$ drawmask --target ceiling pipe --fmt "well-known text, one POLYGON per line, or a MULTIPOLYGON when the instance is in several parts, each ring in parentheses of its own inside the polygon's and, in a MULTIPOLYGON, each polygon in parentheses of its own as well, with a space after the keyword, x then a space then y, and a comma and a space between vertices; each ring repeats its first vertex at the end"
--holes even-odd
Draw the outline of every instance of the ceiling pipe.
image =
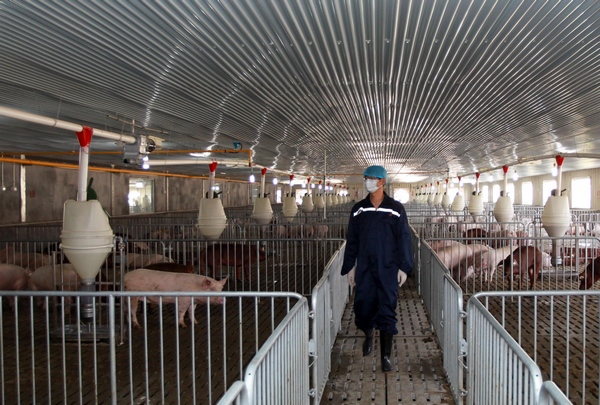
MULTIPOLYGON (((97 167, 89 166, 90 171, 129 174, 141 176, 173 177, 191 179, 208 179, 208 176, 189 175, 172 173, 143 170, 120 169, 103 167, 97 167)), ((51 162, 12 158, 4 157, 0 157, 0 162, 11 163, 26 165, 47 167, 78 170, 80 165, 74 164, 51 162)), ((247 183, 247 180, 225 179, 229 182, 240 183, 247 183)))
MULTIPOLYGON (((519 159, 507 165, 508 166, 514 166, 531 162, 539 161, 549 159, 553 159, 554 161, 556 155, 546 155, 534 157, 526 158, 519 159)), ((600 154, 590 153, 560 153, 560 156, 566 157, 577 158, 600 159, 600 154)), ((497 170, 503 167, 504 165, 479 170, 480 174, 492 172, 497 170)), ((473 172, 471 173, 463 174, 463 177, 471 175, 474 175, 478 172, 473 172)))
POLYGON ((151 167, 156 166, 166 166, 181 165, 204 164, 209 164, 213 162, 229 167, 247 167, 247 163, 245 160, 237 159, 229 159, 207 158, 187 158, 185 159, 175 159, 153 160, 148 160, 147 162, 151 167))
MULTIPOLYGON (((83 125, 55 119, 6 107, 0 106, 0 115, 29 122, 52 127, 63 129, 74 132, 82 132, 84 127, 83 125)), ((132 136, 119 134, 94 128, 91 128, 94 136, 123 142, 130 144, 134 144, 137 142, 137 138, 132 136)))

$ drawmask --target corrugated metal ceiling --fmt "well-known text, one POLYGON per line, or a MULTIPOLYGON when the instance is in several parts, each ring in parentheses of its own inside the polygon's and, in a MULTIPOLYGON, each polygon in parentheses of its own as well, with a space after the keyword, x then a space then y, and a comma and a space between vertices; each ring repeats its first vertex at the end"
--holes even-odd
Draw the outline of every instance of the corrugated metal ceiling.
MULTIPOLYGON (((332 176, 350 181, 369 164, 384 164, 399 182, 446 176, 446 172, 461 175, 545 157, 544 164, 519 166, 520 176, 548 173, 556 153, 582 156, 565 159, 565 170, 600 166, 600 92, 599 1, 454 1, 386 1, 382 0, 290 1, 271 0, 235 1, 185 1, 29 2, 0 0, 0 105, 129 135, 132 127, 114 117, 146 127, 136 132, 165 138, 163 149, 233 149, 234 141, 253 151, 253 162, 275 170, 315 176, 326 171, 332 176)), ((0 116, 0 151, 67 151, 79 149, 74 134, 0 116)), ((171 166, 168 171, 195 174, 209 173, 206 164, 171 166)), ((93 138, 92 151, 118 151, 115 141, 93 138)), ((92 155, 90 163, 124 165, 119 155, 92 155)), ((246 179, 250 169, 228 169, 227 176, 246 179)), ((190 158, 181 154, 151 156, 151 160, 190 158)), ((76 161, 76 156, 64 156, 65 160, 76 161)))

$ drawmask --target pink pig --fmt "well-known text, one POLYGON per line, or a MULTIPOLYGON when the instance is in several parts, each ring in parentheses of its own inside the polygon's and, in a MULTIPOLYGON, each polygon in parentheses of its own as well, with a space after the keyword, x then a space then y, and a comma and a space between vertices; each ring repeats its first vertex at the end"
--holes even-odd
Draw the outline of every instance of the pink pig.
MULTIPOLYGON (((200 275, 183 273, 176 273, 145 269, 142 268, 128 272, 124 277, 124 282, 125 290, 130 291, 150 291, 173 292, 221 292, 228 278, 217 281, 212 278, 200 275)), ((195 324, 197 323, 194 317, 195 306, 199 302, 207 303, 207 297, 194 297, 192 306, 192 297, 188 296, 174 297, 162 297, 162 303, 174 303, 178 297, 179 308, 178 306, 179 323, 182 327, 186 327, 184 316, 187 309, 191 321, 195 324)), ((133 327, 140 328, 136 315, 138 303, 141 297, 134 297, 131 297, 131 310, 130 317, 133 327)), ((147 296, 147 302, 159 304, 160 296, 147 296)), ((210 302, 219 304, 223 304, 225 298, 221 297, 210 297, 210 302)))
MULTIPOLYGON (((0 264, 0 290, 15 290, 13 291, 23 290, 27 286, 29 277, 27 271, 22 267, 16 265, 8 264, 0 264)), ((14 299, 9 299, 9 305, 11 309, 14 309, 14 299)))

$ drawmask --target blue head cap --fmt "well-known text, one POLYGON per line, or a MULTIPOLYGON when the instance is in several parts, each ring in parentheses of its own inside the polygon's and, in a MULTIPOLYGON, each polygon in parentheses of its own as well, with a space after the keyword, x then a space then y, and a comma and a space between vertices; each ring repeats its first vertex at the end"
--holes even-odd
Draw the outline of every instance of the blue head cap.
POLYGON ((375 177, 377 178, 384 179, 384 177, 387 181, 387 172, 385 168, 381 166, 375 165, 374 166, 370 166, 364 171, 363 176, 375 177))

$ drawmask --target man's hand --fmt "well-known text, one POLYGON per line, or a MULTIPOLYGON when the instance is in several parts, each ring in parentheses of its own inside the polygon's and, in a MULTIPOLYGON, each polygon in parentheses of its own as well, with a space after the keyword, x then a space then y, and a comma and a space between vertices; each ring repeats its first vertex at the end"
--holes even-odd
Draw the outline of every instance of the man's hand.
POLYGON ((400 288, 405 282, 407 278, 407 274, 402 271, 403 270, 398 270, 398 287, 400 288))
POLYGON ((347 274, 347 278, 348 282, 351 287, 355 287, 356 286, 355 277, 355 268, 351 268, 353 269, 347 274))

